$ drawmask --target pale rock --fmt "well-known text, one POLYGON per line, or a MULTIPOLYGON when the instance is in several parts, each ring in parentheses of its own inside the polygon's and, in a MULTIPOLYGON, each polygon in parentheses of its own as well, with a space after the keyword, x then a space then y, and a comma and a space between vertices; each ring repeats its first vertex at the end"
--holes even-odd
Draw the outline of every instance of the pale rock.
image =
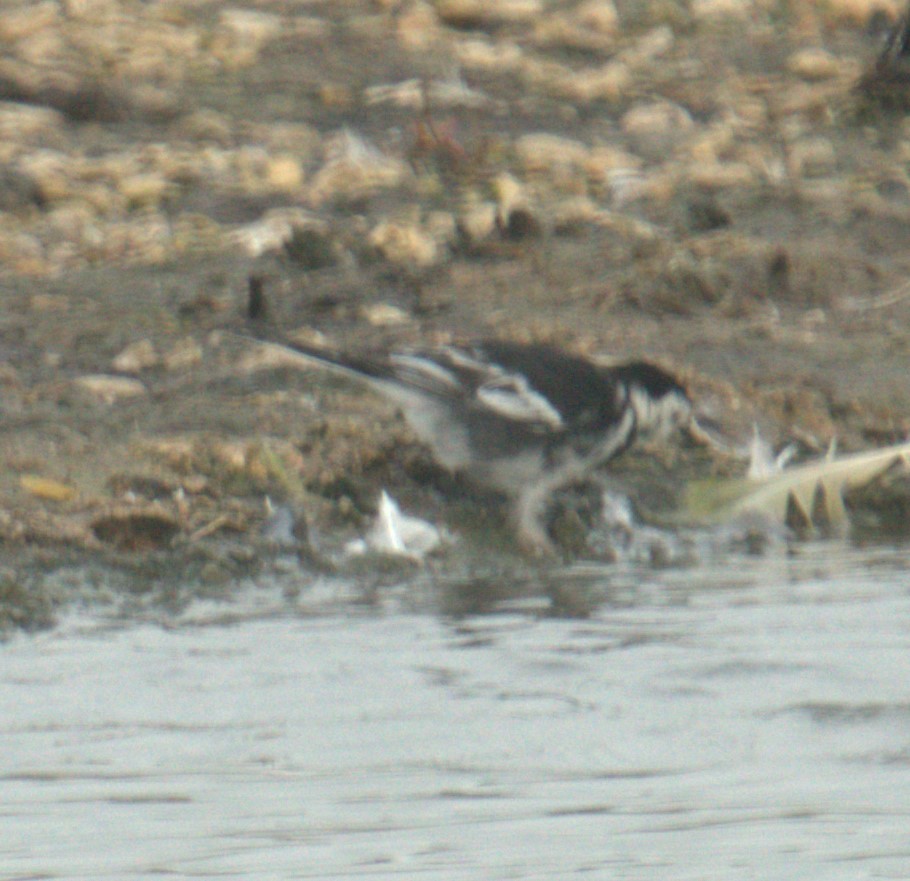
POLYGON ((45 214, 46 227, 52 239, 60 237, 70 243, 78 242, 82 245, 86 244, 98 246, 102 243, 103 235, 97 214, 86 204, 79 202, 71 201, 58 204, 45 214))
POLYGON ((147 167, 140 158, 139 154, 133 151, 117 151, 106 153, 96 158, 77 160, 73 170, 80 179, 88 181, 118 181, 132 175, 142 173, 147 167))
POLYGON ((532 22, 540 16, 544 10, 543 0, 437 0, 436 7, 437 14, 446 24, 461 25, 488 26, 508 22, 514 23, 532 22))
POLYGON ((37 236, 26 233, 13 232, 11 233, 0 233, 0 264, 6 269, 26 275, 41 275, 47 270, 45 248, 37 236))
POLYGON ((630 88, 632 81, 632 71, 628 64, 621 61, 612 61, 602 66, 581 71, 577 73, 568 72, 556 82, 557 91, 575 100, 584 103, 603 100, 613 102, 622 97, 630 88))
POLYGON ((569 166, 582 168, 590 156, 587 146, 582 142, 566 137, 543 132, 523 135, 517 139, 514 146, 515 152, 526 171, 530 173, 549 172, 569 166))
POLYGON ((232 152, 232 170, 235 187, 248 192, 260 192, 267 189, 266 182, 267 170, 270 158, 266 149, 260 145, 246 144, 232 152))
POLYGON ((249 9, 234 8, 222 10, 219 17, 219 26, 236 35, 239 39, 260 45, 281 35, 284 30, 284 20, 281 15, 249 9))
POLYGON ((558 201, 549 207, 548 218, 555 230, 562 231, 574 229, 592 224, 598 223, 603 213, 603 209, 588 196, 572 196, 558 201))
POLYGON ((64 502, 73 498, 76 494, 76 489, 70 484, 34 474, 22 474, 19 479, 19 484, 23 490, 34 497, 57 502, 64 502))
MULTIPOLYGON (((162 85, 152 82, 137 82, 130 85, 129 100, 139 116, 148 116, 158 119, 170 119, 179 115, 183 110, 183 97, 170 85, 162 85)), ((170 65, 170 60, 166 59, 161 66, 166 70, 170 65)), ((136 76, 151 76, 160 77, 162 74, 136 74, 136 76)))
POLYGON ((407 221, 385 220, 373 228, 368 237, 369 244, 387 261, 400 266, 424 268, 439 262, 441 255, 441 250, 436 240, 416 222, 407 221))
POLYGON ((658 101, 634 107, 623 116, 620 123, 623 132, 629 139, 636 152, 652 160, 663 160, 668 158, 688 134, 694 129, 695 125, 690 115, 683 107, 668 101, 658 101))
POLYGON ((621 208, 640 199, 646 194, 647 186, 647 179, 636 166, 618 166, 607 171, 605 180, 612 204, 617 208, 621 208))
POLYGON ((617 173, 635 173, 641 168, 642 162, 641 158, 620 148, 609 145, 600 145, 592 147, 584 164, 584 169, 589 179, 597 184, 609 184, 613 175, 617 173))
MULTIPOLYGON (((312 347, 328 349, 332 347, 331 340, 321 331, 314 327, 307 325, 303 325, 293 330, 288 333, 288 339, 301 345, 307 347, 312 347)), ((275 346, 276 350, 280 350, 281 346, 275 346)))
POLYGON ((430 49, 439 41, 442 31, 438 15, 431 4, 419 0, 400 13, 396 21, 396 35, 399 42, 408 50, 419 51, 430 49))
POLYGON ((122 15, 122 5, 120 0, 64 0, 63 5, 67 19, 73 20, 78 19, 85 19, 95 22, 105 19, 110 19, 118 15, 122 15))
POLYGON ((388 303, 377 303, 363 306, 359 311, 363 319, 373 327, 390 327, 399 326, 408 323, 412 320, 410 315, 400 308, 388 303))
POLYGON ((613 0, 585 0, 574 9, 574 15, 581 25, 602 34, 613 36, 619 31, 619 17, 613 0))
POLYGON ((112 365, 115 370, 122 373, 131 373, 136 374, 157 365, 159 361, 159 356, 151 340, 143 339, 130 344, 119 353, 113 360, 112 365))
POLYGON ((529 197, 526 187, 513 176, 507 173, 501 173, 493 180, 492 187, 497 199, 499 219, 501 224, 505 225, 508 221, 509 216, 516 210, 529 210, 529 197))
POLYGON ((131 208, 156 208, 162 203, 173 188, 172 184, 162 175, 155 173, 142 173, 125 177, 117 181, 117 189, 131 208))
POLYGON ((145 385, 138 380, 120 376, 104 375, 97 374, 93 375, 84 375, 73 380, 74 386, 84 391, 101 404, 110 405, 121 399, 135 398, 148 394, 145 385))
POLYGON ((706 127, 702 127, 693 137, 687 148, 689 154, 696 165, 700 163, 710 165, 732 158, 736 151, 737 143, 737 130, 735 125, 727 120, 723 120, 706 127))
POLYGON ((59 25, 59 3, 54 0, 44 0, 37 3, 27 3, 8 8, 0 12, 0 39, 5 43, 12 43, 32 35, 38 31, 59 25))
POLYGON ((534 40, 537 45, 543 47, 557 47, 603 53, 613 47, 615 42, 613 35, 583 24, 573 14, 561 13, 542 18, 536 25, 534 31, 534 40))
POLYGON ((265 168, 264 177, 270 189, 282 192, 294 192, 302 187, 304 180, 304 173, 300 163, 295 157, 288 155, 280 155, 268 159, 265 168))
POLYGON ((101 250, 101 259, 157 264, 173 259, 174 252, 171 221, 166 215, 156 212, 143 212, 142 214, 123 222, 110 225, 101 250))
POLYGON ((461 210, 458 217, 458 228, 470 244, 477 245, 491 238, 497 230, 497 207, 495 203, 488 201, 472 201, 461 210))
POLYGON ((284 18, 276 14, 254 10, 234 8, 223 10, 219 18, 219 25, 214 34, 209 48, 212 56, 230 69, 239 69, 255 64, 264 45, 268 42, 282 35, 285 28, 284 18))
POLYGON ((731 109, 730 121, 739 134, 748 135, 763 129, 768 125, 769 109, 769 102, 760 96, 737 95, 736 104, 731 109))
POLYGON ((545 89, 563 95, 568 95, 568 84, 575 74, 572 68, 552 60, 546 59, 535 53, 528 53, 522 57, 521 63, 515 72, 520 74, 528 87, 545 89))
POLYGON ((668 205, 676 198, 681 181, 681 169, 669 168, 642 177, 639 184, 639 197, 652 203, 668 205))
POLYGON ((323 107, 333 109, 337 111, 349 111, 353 109, 356 100, 355 92, 350 85, 342 82, 328 80, 320 83, 318 89, 318 98, 323 107))
POLYGON ((661 25, 650 30, 634 41, 632 45, 622 51, 620 58, 622 62, 636 69, 650 64, 671 50, 675 42, 675 37, 672 29, 666 25, 661 25))
POLYGON ((603 210, 598 213, 594 219, 597 225, 612 232, 625 239, 638 244, 646 243, 650 244, 656 241, 662 241, 666 239, 666 233, 658 227, 645 221, 639 220, 627 213, 603 210))
POLYGON ((186 369, 201 363, 203 356, 203 351, 199 343, 190 336, 177 341, 163 356, 162 361, 167 370, 174 371, 186 369))
MULTIPOLYGON (((64 117, 56 111, 49 108, 30 105, 17 102, 0 102, 0 139, 19 142, 42 139, 57 140, 66 129, 64 117)), ((55 153, 62 161, 66 161, 62 153, 55 153)))
POLYGON ((818 81, 832 78, 837 76, 840 70, 839 62, 832 54, 821 48, 812 47, 799 50, 793 53, 787 60, 787 66, 791 73, 807 81, 818 81))
POLYGON ((505 40, 498 40, 494 41, 483 37, 477 37, 460 40, 456 43, 453 50, 457 61, 463 68, 497 71, 514 71, 520 68, 524 58, 524 53, 518 44, 505 40))
POLYGON ((754 0, 691 0, 689 7, 692 15, 696 20, 705 19, 726 18, 747 19, 753 14, 755 5, 754 0))
MULTIPOLYGON (((201 47, 201 35, 197 28, 169 24, 145 22, 143 26, 130 35, 121 34, 119 40, 111 36, 110 41, 123 43, 124 39, 130 40, 130 50, 117 59, 117 70, 134 80, 130 90, 132 96, 136 87, 154 87, 156 81, 160 81, 160 85, 175 84, 183 78, 186 65, 197 57, 201 47)), ((165 94, 172 96, 171 100, 175 105, 177 101, 172 88, 164 88, 165 94)), ((103 31, 99 35, 99 51, 105 51, 100 47, 105 45, 103 31)))
MULTIPOLYGON (((48 66, 49 59, 67 59, 71 51, 60 27, 49 27, 35 32, 17 41, 16 48, 16 58, 40 70, 48 66)), ((60 77, 64 82, 66 77, 60 77)))
POLYGON ((124 194, 110 186, 108 182, 100 182, 81 186, 79 181, 73 181, 74 189, 67 194, 83 201, 93 209, 97 215, 106 218, 122 218, 128 213, 129 204, 124 194))

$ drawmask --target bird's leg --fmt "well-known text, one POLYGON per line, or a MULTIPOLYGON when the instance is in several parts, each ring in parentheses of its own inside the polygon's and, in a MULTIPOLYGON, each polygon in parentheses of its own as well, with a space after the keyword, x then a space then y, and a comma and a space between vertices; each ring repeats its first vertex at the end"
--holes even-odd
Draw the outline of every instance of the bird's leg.
POLYGON ((557 548, 547 533, 544 518, 546 503, 554 487, 550 481, 541 481, 526 488, 520 493, 511 512, 519 545, 527 555, 541 558, 558 556, 557 548))

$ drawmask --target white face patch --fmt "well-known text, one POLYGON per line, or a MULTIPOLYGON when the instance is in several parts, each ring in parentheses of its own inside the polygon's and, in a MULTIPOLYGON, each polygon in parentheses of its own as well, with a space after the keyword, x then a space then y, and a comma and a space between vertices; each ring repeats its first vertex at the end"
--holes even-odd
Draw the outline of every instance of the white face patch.
POLYGON ((560 429, 563 425, 563 419, 559 413, 545 397, 531 388, 523 376, 505 374, 487 381, 477 389, 476 396, 479 403, 492 412, 504 418, 529 423, 537 423, 554 430, 560 429))
POLYGON ((691 405, 684 395, 678 392, 670 392, 659 398, 654 398, 637 385, 630 388, 630 402, 635 412, 639 432, 660 439, 668 437, 671 433, 689 422, 692 418, 691 405))

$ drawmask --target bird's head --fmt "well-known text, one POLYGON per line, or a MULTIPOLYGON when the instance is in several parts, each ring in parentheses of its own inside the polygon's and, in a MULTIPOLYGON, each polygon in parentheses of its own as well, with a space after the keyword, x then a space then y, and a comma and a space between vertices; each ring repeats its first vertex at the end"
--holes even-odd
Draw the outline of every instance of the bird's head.
POLYGON ((634 411, 637 431, 641 436, 664 439, 677 430, 686 428, 693 423, 693 406, 685 389, 674 377, 657 366, 644 362, 633 362, 618 368, 619 377, 627 391, 627 401, 634 411))

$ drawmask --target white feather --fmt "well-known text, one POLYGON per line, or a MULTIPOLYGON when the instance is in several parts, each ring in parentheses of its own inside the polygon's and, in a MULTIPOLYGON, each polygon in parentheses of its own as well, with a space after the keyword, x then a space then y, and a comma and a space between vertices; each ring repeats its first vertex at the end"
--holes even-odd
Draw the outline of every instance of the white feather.
POLYGON ((505 418, 530 423, 540 423, 552 429, 560 429, 563 425, 563 420, 560 414, 545 397, 532 389, 524 377, 507 374, 490 380, 479 387, 476 394, 477 400, 489 410, 505 418))
MULTIPOLYGON (((775 456, 772 446, 761 436, 757 425, 753 425, 753 437, 749 447, 749 464, 747 474, 747 478, 754 481, 765 480, 775 475, 782 473, 797 451, 796 445, 791 443, 775 456)), ((828 461, 834 460, 832 456, 828 456, 828 461)))
POLYGON ((442 538, 439 530, 431 523, 403 513, 397 503, 384 489, 380 497, 379 508, 375 521, 364 539, 357 540, 348 544, 347 550, 350 555, 358 555, 371 551, 405 557, 419 562, 441 544, 442 538))
POLYGON ((395 374, 401 381, 409 383, 421 388, 438 393, 458 391, 461 387, 457 377, 451 372, 432 359, 413 354, 405 354, 395 353, 389 356, 389 362, 395 369, 395 374))

